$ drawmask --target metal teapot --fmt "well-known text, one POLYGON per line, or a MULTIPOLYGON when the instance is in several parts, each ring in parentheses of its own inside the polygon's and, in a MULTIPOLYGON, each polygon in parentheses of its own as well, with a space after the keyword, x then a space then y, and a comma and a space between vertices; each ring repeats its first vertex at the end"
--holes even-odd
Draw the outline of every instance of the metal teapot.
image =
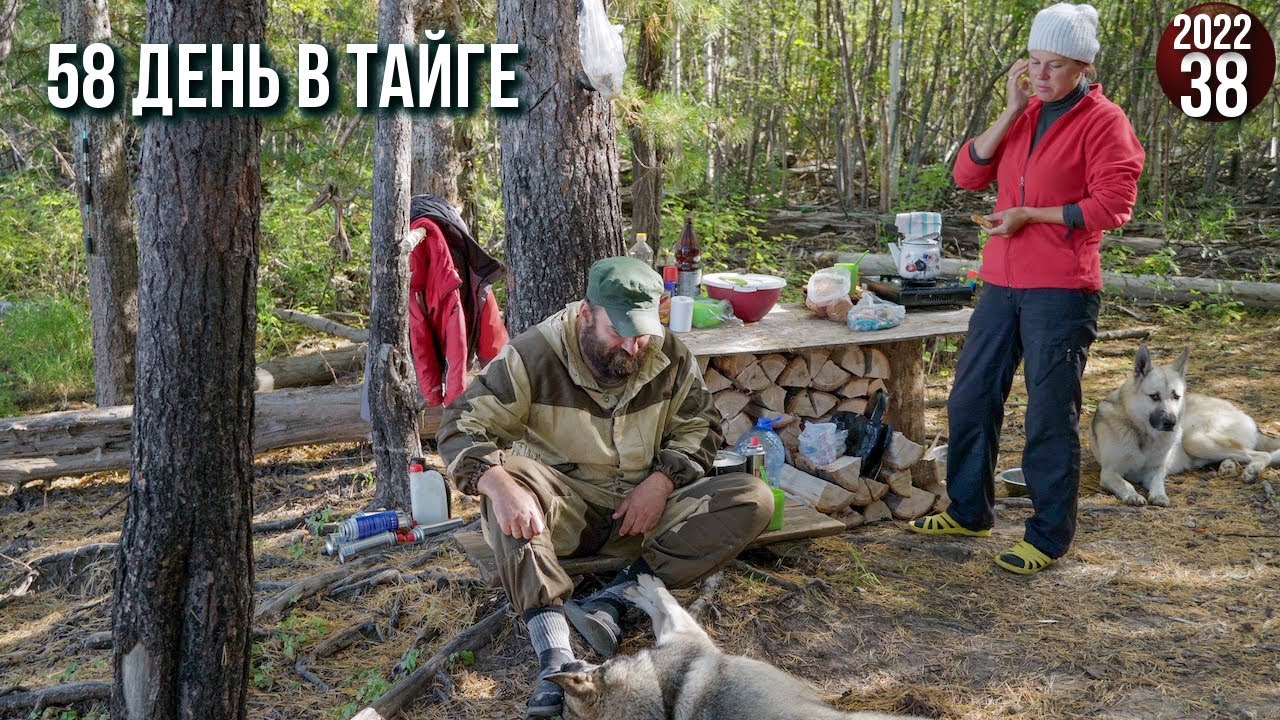
POLYGON ((937 234, 922 237, 906 238, 901 244, 893 242, 887 243, 898 273, 903 279, 928 281, 937 277, 941 268, 941 247, 937 234))

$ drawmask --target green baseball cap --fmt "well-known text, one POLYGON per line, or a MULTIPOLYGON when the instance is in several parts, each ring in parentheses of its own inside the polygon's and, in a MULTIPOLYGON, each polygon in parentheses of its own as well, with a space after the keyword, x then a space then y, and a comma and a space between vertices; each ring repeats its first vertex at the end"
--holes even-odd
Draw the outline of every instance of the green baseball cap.
POLYGON ((603 307, 615 329, 621 336, 632 337, 640 335, 663 336, 663 331, 658 310, 663 288, 662 278, 646 263, 631 257, 612 257, 598 261, 591 266, 588 277, 587 299, 592 305, 603 307))

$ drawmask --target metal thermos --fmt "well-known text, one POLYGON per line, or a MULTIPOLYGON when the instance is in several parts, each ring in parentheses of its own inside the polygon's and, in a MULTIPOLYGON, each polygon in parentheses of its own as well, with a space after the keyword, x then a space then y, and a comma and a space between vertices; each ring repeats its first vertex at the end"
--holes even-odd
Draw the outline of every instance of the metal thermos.
POLYGON ((396 545, 398 533, 387 531, 375 535, 347 542, 338 541, 336 549, 339 562, 344 563, 355 555, 368 550, 396 545))
POLYGON ((359 514, 339 524, 336 535, 337 541, 348 542, 368 538, 384 532, 392 532, 396 530, 410 527, 412 522, 407 514, 399 510, 393 511, 382 511, 359 514))

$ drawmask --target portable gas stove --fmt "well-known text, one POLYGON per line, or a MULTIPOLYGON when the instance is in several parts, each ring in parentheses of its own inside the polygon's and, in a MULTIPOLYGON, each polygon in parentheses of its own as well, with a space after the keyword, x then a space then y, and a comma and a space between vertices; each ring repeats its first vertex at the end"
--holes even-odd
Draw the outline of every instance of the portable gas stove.
POLYGON ((958 278, 941 276, 931 280, 906 280, 896 275, 866 276, 863 281, 867 288, 883 299, 911 308, 954 305, 962 305, 967 303, 973 298, 973 288, 968 282, 958 278))

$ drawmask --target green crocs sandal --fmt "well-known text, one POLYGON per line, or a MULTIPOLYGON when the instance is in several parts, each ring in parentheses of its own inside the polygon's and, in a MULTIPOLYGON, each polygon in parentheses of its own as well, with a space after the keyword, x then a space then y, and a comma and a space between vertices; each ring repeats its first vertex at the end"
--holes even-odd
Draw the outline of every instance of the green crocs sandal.
POLYGON ((1016 574, 1025 575, 1035 574, 1053 564, 1055 560, 1024 540, 1023 540, 994 559, 995 564, 1003 569, 1016 574))
POLYGON ((939 513, 922 517, 908 522, 908 529, 914 532, 925 534, 947 534, 980 537, 985 537, 991 534, 991 529, 972 530, 961 525, 950 516, 948 512, 944 511, 939 513))

